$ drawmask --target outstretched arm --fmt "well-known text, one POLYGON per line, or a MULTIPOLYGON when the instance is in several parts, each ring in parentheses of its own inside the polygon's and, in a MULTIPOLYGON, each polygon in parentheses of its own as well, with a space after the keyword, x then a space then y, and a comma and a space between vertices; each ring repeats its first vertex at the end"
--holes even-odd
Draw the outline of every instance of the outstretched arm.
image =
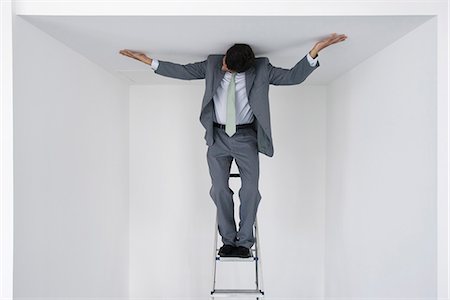
POLYGON ((299 84, 305 80, 314 70, 320 66, 320 63, 312 58, 312 55, 306 54, 292 69, 286 69, 273 66, 270 62, 268 65, 268 70, 269 84, 278 85, 292 85, 299 84))
POLYGON ((311 51, 291 69, 285 69, 273 66, 269 63, 268 67, 269 69, 269 83, 275 85, 291 85, 298 84, 304 81, 316 68, 320 66, 319 61, 315 64, 308 62, 312 59, 316 59, 318 56, 318 52, 330 45, 343 41, 348 37, 345 34, 337 35, 334 33, 328 37, 316 43, 311 51))
POLYGON ((160 75, 173 78, 188 80, 199 79, 204 79, 206 75, 206 68, 207 60, 202 61, 183 65, 166 61, 163 61, 150 58, 142 53, 136 52, 126 49, 119 51, 119 53, 125 55, 150 65, 155 72, 160 75))
POLYGON ((152 67, 157 74, 169 77, 187 80, 200 79, 204 79, 206 75, 206 70, 207 60, 186 64, 185 65, 164 61, 154 59, 153 62, 152 67))

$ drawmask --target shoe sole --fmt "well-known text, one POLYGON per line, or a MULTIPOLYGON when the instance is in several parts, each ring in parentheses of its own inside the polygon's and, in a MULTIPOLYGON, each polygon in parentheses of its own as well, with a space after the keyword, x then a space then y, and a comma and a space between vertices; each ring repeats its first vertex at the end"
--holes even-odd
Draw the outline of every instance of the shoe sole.
POLYGON ((218 255, 221 257, 230 257, 245 258, 249 258, 253 256, 249 253, 244 255, 240 255, 232 253, 233 252, 229 253, 221 253, 219 250, 218 255))
POLYGON ((232 257, 244 258, 248 258, 253 257, 251 255, 241 256, 243 255, 239 256, 241 255, 235 255, 232 257))
POLYGON ((229 254, 219 254, 219 256, 224 257, 230 257, 245 258, 249 258, 253 256, 250 254, 242 255, 231 253, 229 254))

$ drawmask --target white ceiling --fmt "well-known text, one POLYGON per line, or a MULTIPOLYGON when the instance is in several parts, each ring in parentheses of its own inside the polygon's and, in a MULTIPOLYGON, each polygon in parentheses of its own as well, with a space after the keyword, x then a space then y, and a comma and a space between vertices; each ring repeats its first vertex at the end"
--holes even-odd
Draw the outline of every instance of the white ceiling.
POLYGON ((316 42, 334 32, 348 35, 347 40, 323 49, 319 54, 320 68, 311 74, 305 83, 312 84, 327 84, 344 72, 349 70, 430 19, 430 16, 313 16, 178 16, 20 16, 62 42, 111 73, 128 80, 130 84, 181 84, 190 82, 165 77, 155 74, 148 65, 119 54, 119 50, 125 48, 146 53, 150 57, 182 64, 204 60, 208 54, 224 54, 229 47, 237 42, 250 44, 257 56, 267 56, 275 67, 291 68, 312 48, 316 42))

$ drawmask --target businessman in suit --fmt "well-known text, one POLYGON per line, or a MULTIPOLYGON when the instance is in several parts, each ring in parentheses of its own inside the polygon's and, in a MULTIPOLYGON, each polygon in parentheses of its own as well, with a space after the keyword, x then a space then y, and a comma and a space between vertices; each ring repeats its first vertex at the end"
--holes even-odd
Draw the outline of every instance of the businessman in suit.
POLYGON ((318 52, 330 45, 343 41, 348 37, 344 34, 338 35, 334 33, 327 38, 316 43, 310 52, 306 55, 290 70, 272 66, 267 57, 256 57, 248 44, 235 44, 227 50, 225 54, 210 54, 205 60, 184 65, 150 58, 144 54, 126 49, 120 51, 120 53, 150 65, 156 74, 168 77, 186 80, 205 79, 206 86, 199 119, 206 131, 204 137, 208 146, 207 159, 212 183, 210 195, 217 208, 219 230, 223 244, 219 251, 219 256, 244 257, 251 257, 250 248, 254 245, 253 226, 261 197, 258 186, 259 176, 259 152, 272 158, 274 152, 272 141, 268 93, 270 85, 293 85, 300 84, 320 65, 318 61, 318 52), (230 168, 234 158, 238 167, 242 183, 239 195, 241 204, 239 209, 240 223, 237 232, 234 216, 233 192, 229 187, 230 168))

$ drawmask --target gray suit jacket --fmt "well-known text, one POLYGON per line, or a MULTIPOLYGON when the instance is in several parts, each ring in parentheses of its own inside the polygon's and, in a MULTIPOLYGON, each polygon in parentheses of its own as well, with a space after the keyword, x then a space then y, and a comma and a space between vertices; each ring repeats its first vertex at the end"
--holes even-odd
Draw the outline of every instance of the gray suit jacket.
MULTIPOLYGON (((272 66, 267 57, 260 57, 256 58, 255 65, 245 72, 246 90, 249 103, 255 117, 256 129, 257 129, 258 151, 272 158, 274 152, 271 131, 269 103, 269 84, 278 85, 293 85, 302 83, 320 64, 318 60, 315 67, 310 66, 306 54, 292 69, 285 69, 272 66)), ((214 106, 214 101, 212 101, 215 92, 224 76, 225 72, 221 70, 222 64, 223 54, 211 54, 203 61, 183 65, 159 60, 159 65, 155 72, 160 75, 185 80, 206 79, 206 86, 203 99, 200 116, 200 121, 206 130, 205 136, 206 144, 210 147, 214 142, 213 134, 214 106)))

